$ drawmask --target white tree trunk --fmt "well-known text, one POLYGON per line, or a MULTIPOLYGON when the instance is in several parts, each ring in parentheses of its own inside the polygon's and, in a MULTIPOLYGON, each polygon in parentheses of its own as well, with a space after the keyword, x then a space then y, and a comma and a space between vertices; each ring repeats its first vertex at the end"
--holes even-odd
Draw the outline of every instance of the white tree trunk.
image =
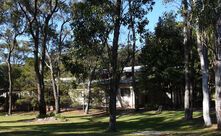
MULTIPOLYGON (((60 94, 58 88, 59 90, 58 84, 55 79, 54 69, 52 59, 48 52, 46 50, 46 54, 49 61, 49 64, 46 63, 48 68, 50 69, 50 73, 52 85, 53 92, 55 103, 54 102, 55 108, 56 115, 57 114, 61 112, 60 107, 60 94)), ((59 78, 58 80, 60 80, 59 78)))
POLYGON ((217 19, 216 30, 216 53, 215 70, 215 88, 216 108, 217 125, 218 130, 221 130, 221 17, 219 17, 218 21, 217 19))
POLYGON ((221 74, 221 61, 216 60, 218 61, 216 61, 215 76, 215 92, 216 104, 215 102, 216 106, 216 111, 217 123, 217 127, 220 131, 221 127, 221 78, 220 80, 221 74))
POLYGON ((121 108, 124 108, 123 101, 122 100, 121 91, 119 87, 118 91, 117 98, 120 104, 121 108))
POLYGON ((201 67, 202 79, 202 84, 203 100, 203 117, 205 125, 206 126, 210 126, 212 125, 210 115, 210 100, 208 82, 209 75, 208 72, 208 51, 207 47, 205 47, 202 43, 201 39, 202 37, 200 35, 199 28, 197 28, 196 32, 197 38, 197 42, 198 52, 200 60, 201 67))
POLYGON ((87 87, 87 98, 86 96, 87 101, 85 109, 85 114, 89 114, 89 110, 91 101, 91 86, 92 80, 90 76, 87 87))
MULTIPOLYGON (((212 124, 210 114, 210 98, 209 93, 208 80, 209 76, 208 69, 208 54, 207 50, 209 50, 202 44, 201 37, 202 39, 202 34, 200 32, 199 19, 200 18, 196 17, 196 21, 197 25, 196 30, 197 40, 197 44, 198 52, 200 60, 201 68, 202 78, 202 82, 203 100, 203 117, 205 125, 206 126, 211 126, 212 124)), ((193 7, 196 7, 198 1, 196 0, 192 0, 193 7)))

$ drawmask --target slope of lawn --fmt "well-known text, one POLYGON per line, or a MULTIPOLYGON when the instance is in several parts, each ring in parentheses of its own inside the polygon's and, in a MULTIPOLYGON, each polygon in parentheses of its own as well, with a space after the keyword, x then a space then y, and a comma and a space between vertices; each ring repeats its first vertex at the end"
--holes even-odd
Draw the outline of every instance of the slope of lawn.
POLYGON ((153 111, 147 112, 120 114, 117 117, 117 122, 118 132, 114 133, 105 132, 108 125, 108 119, 107 115, 103 114, 85 115, 78 111, 71 111, 62 113, 59 121, 33 121, 37 115, 34 113, 16 113, 11 116, 6 116, 0 113, 0 135, 3 136, 61 136, 82 135, 89 136, 93 135, 96 136, 105 135, 103 136, 110 135, 159 135, 206 135, 221 135, 221 133, 215 130, 215 124, 210 128, 204 128, 203 123, 200 112, 194 112, 194 120, 190 121, 183 121, 183 111, 164 111, 158 115, 153 111))

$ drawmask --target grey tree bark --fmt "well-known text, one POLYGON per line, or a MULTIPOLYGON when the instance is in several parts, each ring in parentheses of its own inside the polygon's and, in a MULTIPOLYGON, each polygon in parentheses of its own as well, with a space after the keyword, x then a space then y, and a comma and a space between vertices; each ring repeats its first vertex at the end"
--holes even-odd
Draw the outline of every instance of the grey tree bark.
POLYGON ((190 59, 190 37, 188 21, 188 4, 187 0, 182 0, 182 15, 184 19, 183 26, 184 24, 183 30, 184 38, 183 42, 184 46, 185 66, 185 91, 184 100, 185 118, 187 120, 191 120, 192 118, 192 110, 191 101, 192 93, 191 95, 192 89, 191 78, 190 59))
POLYGON ((122 4, 121 0, 116 0, 115 4, 114 13, 115 14, 114 19, 114 34, 113 39, 112 54, 111 63, 112 71, 111 69, 112 76, 110 88, 110 93, 109 112, 109 131, 116 131, 116 97, 119 85, 119 80, 118 63, 118 49, 119 45, 118 44, 120 31, 121 21, 120 23, 121 17, 121 8, 122 4))
POLYGON ((12 71, 11 60, 12 52, 14 51, 15 47, 17 44, 17 39, 16 39, 17 37, 20 33, 16 34, 13 36, 13 41, 12 43, 8 43, 7 47, 9 51, 8 52, 6 62, 8 70, 8 75, 9 85, 8 92, 9 90, 8 95, 8 115, 11 115, 12 113, 12 98, 13 86, 12 75, 12 71))
POLYGON ((61 79, 60 81, 61 75, 61 58, 62 46, 65 39, 66 35, 63 35, 64 27, 64 26, 68 21, 69 23, 69 20, 65 20, 62 24, 60 29, 59 36, 58 51, 58 57, 57 64, 58 62, 57 71, 57 75, 56 90, 56 103, 58 103, 54 105, 57 105, 56 112, 56 113, 60 113, 61 112, 60 101, 60 89, 61 79))
POLYGON ((203 117, 205 126, 211 126, 212 124, 210 116, 210 98, 209 93, 210 95, 208 83, 209 78, 208 67, 208 51, 207 47, 203 45, 202 40, 202 36, 200 32, 199 28, 196 29, 197 41, 197 47, 200 60, 201 69, 202 79, 202 84, 203 100, 203 117))
POLYGON ((58 11, 58 0, 55 0, 55 2, 48 2, 50 3, 49 7, 50 9, 48 13, 44 16, 42 20, 38 19, 41 13, 39 7, 39 3, 41 3, 37 0, 34 0, 31 4, 35 5, 33 6, 34 8, 33 9, 26 6, 30 6, 29 4, 21 2, 18 3, 22 11, 28 22, 28 29, 32 38, 33 38, 34 44, 34 50, 33 48, 34 56, 34 67, 35 71, 37 88, 38 92, 39 115, 40 116, 45 116, 46 114, 46 105, 44 95, 45 86, 44 83, 44 72, 46 53, 46 46, 48 38, 49 26, 49 22, 51 19, 54 13, 58 11), (41 56, 38 55, 41 54, 41 56))
MULTIPOLYGON (((195 18, 196 24, 196 28, 197 44, 198 56, 199 54, 201 69, 202 79, 202 83, 203 101, 203 117, 205 126, 208 127, 212 125, 210 114, 210 92, 208 84, 209 77, 208 68, 208 47, 205 46, 208 46, 203 44, 203 39, 205 39, 205 36, 203 36, 203 31, 200 27, 199 17, 198 19, 198 17, 195 18)), ((193 7, 195 10, 198 1, 196 0, 191 0, 192 9, 193 7)))
POLYGON ((90 72, 88 80, 87 91, 87 101, 85 109, 85 114, 89 114, 90 105, 91 101, 91 93, 92 89, 91 91, 92 85, 92 81, 95 73, 96 65, 91 72, 90 72))
POLYGON ((87 87, 87 100, 85 110, 85 114, 89 114, 89 110, 91 101, 91 83, 92 83, 91 79, 89 79, 87 87))
POLYGON ((50 73, 52 85, 54 98, 55 102, 55 110, 56 114, 60 113, 60 99, 59 99, 60 97, 58 92, 60 92, 56 89, 58 89, 56 80, 55 75, 53 64, 52 59, 48 52, 47 53, 47 57, 49 61, 49 65, 48 63, 47 65, 50 70, 50 73))
POLYGON ((135 61, 136 45, 136 34, 134 22, 135 21, 133 16, 132 13, 132 7, 131 2, 133 1, 129 0, 129 8, 130 18, 130 22, 132 33, 132 43, 133 41, 132 46, 132 85, 135 95, 135 111, 138 111, 139 109, 139 93, 137 88, 136 85, 135 71, 134 69, 135 65, 135 61))
POLYGON ((215 69, 215 99, 216 109, 217 125, 217 129, 220 130, 221 130, 221 17, 220 15, 216 23, 216 52, 215 69))
POLYGON ((8 115, 11 115, 12 113, 12 92, 13 88, 12 85, 13 87, 12 82, 12 73, 11 68, 12 70, 11 63, 11 54, 13 50, 14 49, 9 48, 9 51, 6 63, 7 63, 8 71, 8 78, 9 82, 9 86, 8 90, 9 88, 8 92, 9 90, 8 95, 8 115))

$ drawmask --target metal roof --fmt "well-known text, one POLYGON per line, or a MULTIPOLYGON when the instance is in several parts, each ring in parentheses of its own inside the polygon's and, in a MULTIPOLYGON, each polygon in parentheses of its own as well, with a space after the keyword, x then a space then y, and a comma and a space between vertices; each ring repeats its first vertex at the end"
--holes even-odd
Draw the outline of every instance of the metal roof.
MULTIPOLYGON (((132 66, 128 67, 124 67, 124 70, 123 68, 124 72, 132 72, 132 66)), ((134 71, 136 72, 140 72, 142 68, 142 66, 134 66, 134 71)))

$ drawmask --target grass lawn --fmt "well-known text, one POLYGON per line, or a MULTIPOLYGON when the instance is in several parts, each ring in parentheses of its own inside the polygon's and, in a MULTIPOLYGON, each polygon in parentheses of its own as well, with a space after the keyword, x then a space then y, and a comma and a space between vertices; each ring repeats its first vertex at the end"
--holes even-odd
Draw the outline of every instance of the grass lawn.
POLYGON ((203 128, 203 122, 200 112, 194 112, 194 120, 190 121, 184 121, 183 118, 184 113, 181 111, 164 111, 160 114, 156 114, 152 111, 148 112, 133 113, 123 114, 118 115, 117 122, 118 132, 114 133, 109 133, 105 131, 108 125, 108 116, 104 114, 98 115, 85 115, 78 111, 62 112, 61 116, 67 119, 67 121, 33 121, 37 115, 34 113, 16 113, 11 116, 6 116, 0 113, 0 135, 3 136, 63 136, 80 135, 89 136, 124 135, 154 135, 158 134, 162 136, 167 135, 203 135, 205 136, 210 135, 212 136, 217 135, 221 135, 221 132, 216 131, 215 123, 211 128, 203 128))

